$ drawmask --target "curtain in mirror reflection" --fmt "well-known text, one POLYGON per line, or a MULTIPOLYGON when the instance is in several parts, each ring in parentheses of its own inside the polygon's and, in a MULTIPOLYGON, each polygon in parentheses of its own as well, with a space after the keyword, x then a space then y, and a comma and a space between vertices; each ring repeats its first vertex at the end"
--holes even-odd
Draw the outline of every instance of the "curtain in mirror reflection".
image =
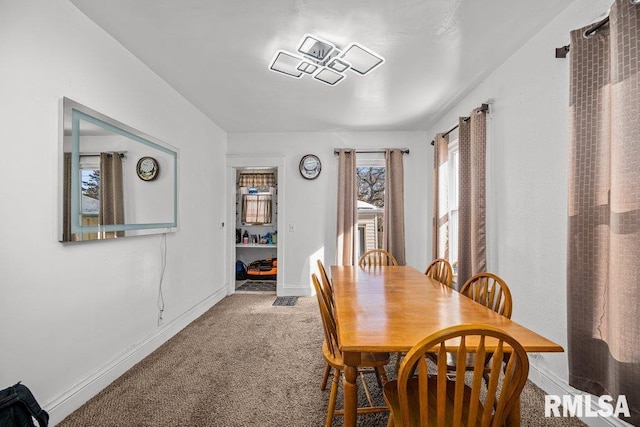
MULTIPOLYGON (((88 210, 84 208, 85 204, 83 201, 80 216, 80 222, 82 226, 91 226, 125 224, 124 207, 123 170, 123 156, 119 153, 100 153, 100 160, 99 167, 91 176, 91 183, 82 176, 81 199, 91 199, 93 205, 98 204, 97 215, 94 209, 88 210)), ((124 231, 71 234, 71 153, 64 153, 64 185, 63 208, 63 241, 76 241, 124 237, 124 231)))

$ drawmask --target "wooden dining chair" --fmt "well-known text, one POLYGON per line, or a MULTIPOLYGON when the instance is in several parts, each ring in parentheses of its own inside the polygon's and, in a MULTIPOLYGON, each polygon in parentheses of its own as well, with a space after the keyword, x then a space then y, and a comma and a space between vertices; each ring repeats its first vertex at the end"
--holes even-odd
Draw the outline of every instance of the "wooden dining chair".
POLYGON ((498 328, 474 324, 467 324, 450 327, 432 334, 425 338, 409 351, 401 364, 397 380, 387 382, 384 387, 384 396, 391 412, 387 426, 466 426, 497 427, 503 425, 507 416, 517 403, 528 376, 529 364, 525 350, 515 339, 498 328), (457 346, 457 356, 460 362, 454 379, 448 378, 446 360, 447 346, 457 346), (493 359, 494 365, 490 372, 486 390, 483 389, 484 359, 488 351, 498 356, 493 359), (465 382, 465 363, 467 354, 474 354, 476 362, 474 369, 465 382), (435 375, 430 374, 426 354, 435 352, 439 355, 435 375), (512 352, 503 375, 499 367, 503 356, 507 352, 512 352))
MULTIPOLYGON (((344 415, 344 410, 335 410, 338 389, 342 374, 345 368, 341 351, 339 350, 339 346, 336 321, 329 309, 322 294, 321 285, 316 275, 312 273, 312 280, 315 288, 323 326, 325 337, 322 348, 323 356, 328 365, 333 369, 334 373, 330 394, 325 427, 330 427, 334 416, 337 415, 344 415)), ((386 373, 384 368, 389 362, 389 353, 361 353, 361 363, 358 370, 369 406, 358 408, 357 413, 364 413, 383 412, 388 411, 388 407, 380 407, 374 405, 372 397, 363 374, 373 372, 380 381, 383 387, 387 380, 386 373)))
POLYGON ((317 264, 320 275, 322 290, 326 300, 330 307, 333 311, 334 305, 333 286, 329 278, 325 268, 321 260, 317 260, 317 264))
POLYGON ((427 268, 424 274, 444 284, 449 287, 452 287, 453 279, 453 270, 450 263, 446 259, 439 258, 432 261, 427 268))
MULTIPOLYGON (((467 280, 460 290, 460 294, 464 295, 485 306, 493 311, 510 319, 512 314, 512 310, 513 306, 511 293, 505 281, 497 275, 486 272, 480 272, 467 280)), ((456 361, 455 354, 448 354, 447 363, 451 370, 455 369, 456 361)), ((489 351, 485 357, 485 371, 490 371, 490 360, 492 355, 489 351)), ((469 356, 467 362, 467 370, 471 369, 474 362, 473 357, 469 356)), ((503 361, 505 364, 510 354, 504 354, 503 361)), ((485 380, 487 379, 487 375, 485 375, 485 380)))
POLYGON ((389 252, 385 250, 381 249, 374 249, 366 252, 361 256, 358 263, 360 267, 366 267, 389 266, 397 266, 398 263, 395 257, 389 252))
POLYGON ((482 272, 473 276, 467 280, 460 290, 460 293, 489 308, 497 313, 511 319, 512 311, 512 297, 509 288, 503 279, 494 274, 486 272, 482 272))
MULTIPOLYGON (((317 260, 318 269, 319 271, 321 280, 320 281, 321 292, 327 306, 331 313, 335 315, 334 308, 335 310, 334 304, 333 287, 321 260, 317 260)), ((323 378, 321 384, 321 389, 325 390, 331 370, 331 365, 327 362, 325 368, 323 375, 323 378)))

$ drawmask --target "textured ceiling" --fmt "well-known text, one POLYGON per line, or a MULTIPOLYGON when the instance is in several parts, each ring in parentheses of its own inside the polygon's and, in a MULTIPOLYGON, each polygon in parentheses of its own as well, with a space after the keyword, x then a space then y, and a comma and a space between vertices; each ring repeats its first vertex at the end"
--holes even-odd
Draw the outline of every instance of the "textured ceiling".
POLYGON ((349 131, 370 130, 425 130, 455 102, 490 73, 572 1, 566 0, 514 1, 510 0, 322 0, 179 0, 70 0, 83 12, 227 132, 349 131), (348 76, 334 88, 308 78, 295 79, 269 71, 268 66, 277 48, 294 51, 304 33, 314 33, 342 47, 355 40, 385 57, 386 62, 365 77, 347 71, 348 76))

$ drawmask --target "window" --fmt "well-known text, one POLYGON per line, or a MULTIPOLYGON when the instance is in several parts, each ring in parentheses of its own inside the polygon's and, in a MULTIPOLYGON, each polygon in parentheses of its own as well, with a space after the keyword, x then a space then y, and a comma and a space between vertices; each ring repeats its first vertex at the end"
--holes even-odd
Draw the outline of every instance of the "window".
POLYGON ((367 158, 358 161, 356 173, 358 222, 357 251, 358 256, 362 256, 368 250, 381 248, 383 243, 384 205, 385 182, 386 178, 386 170, 384 166, 384 159, 365 159, 367 158))
POLYGON ((449 259, 454 271, 454 276, 457 275, 458 247, 458 209, 459 187, 459 158, 458 141, 457 139, 449 143, 448 150, 448 157, 447 166, 448 198, 447 203, 449 219, 449 259))
MULTIPOLYGON (((80 203, 80 224, 83 226, 99 226, 100 194, 100 156, 80 156, 80 187, 81 192, 80 203)), ((81 240, 98 239, 97 233, 84 233, 81 240)))
POLYGON ((81 178, 81 213, 86 214, 98 213, 99 207, 100 175, 100 169, 91 167, 91 168, 80 168, 81 178))
POLYGON ((456 139, 448 143, 447 157, 447 161, 441 164, 438 171, 438 206, 439 210, 438 214, 440 226, 438 233, 438 252, 437 257, 447 259, 453 267, 455 277, 457 275, 458 247, 458 217, 459 181, 459 155, 458 140, 456 139))
POLYGON ((271 193, 263 194, 257 193, 259 194, 243 194, 242 201, 242 223, 244 224, 263 225, 272 223, 272 205, 273 199, 271 193))

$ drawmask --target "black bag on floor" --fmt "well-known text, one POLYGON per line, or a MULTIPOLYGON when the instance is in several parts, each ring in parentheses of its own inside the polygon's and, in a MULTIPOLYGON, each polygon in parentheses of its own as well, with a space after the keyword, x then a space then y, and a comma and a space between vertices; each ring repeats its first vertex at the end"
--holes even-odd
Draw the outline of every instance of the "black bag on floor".
POLYGON ((247 278, 247 268, 243 261, 237 260, 236 265, 236 280, 246 280, 247 278))
POLYGON ((49 414, 40 407, 35 398, 28 387, 18 383, 18 384, 0 391, 0 426, 5 427, 34 427, 33 419, 37 420, 40 427, 48 426, 49 414))

